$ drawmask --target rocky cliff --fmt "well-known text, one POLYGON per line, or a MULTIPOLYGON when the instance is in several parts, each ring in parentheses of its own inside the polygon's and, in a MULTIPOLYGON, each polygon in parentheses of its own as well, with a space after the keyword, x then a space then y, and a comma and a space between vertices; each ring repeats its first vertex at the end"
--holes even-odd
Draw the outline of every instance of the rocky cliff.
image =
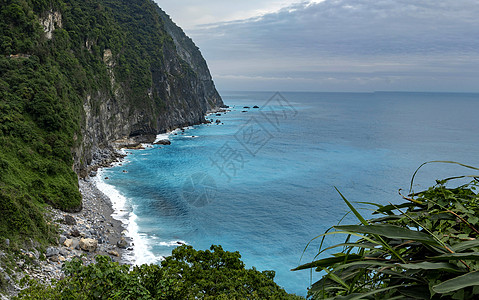
POLYGON ((177 127, 204 122, 204 115, 209 111, 217 109, 223 105, 201 53, 191 40, 150 0, 7 0, 0 7, 0 216, 0 237, 20 241, 27 236, 45 242, 54 237, 54 231, 42 217, 41 211, 46 204, 68 211, 78 211, 81 207, 81 196, 78 189, 78 175, 85 176, 91 166, 108 159, 116 142, 128 143, 151 141, 156 134, 177 127))
MULTIPOLYGON (((119 140, 130 142, 151 142, 156 134, 179 127, 204 122, 204 115, 209 111, 216 110, 224 105, 216 89, 205 60, 192 40, 153 2, 137 1, 142 2, 147 11, 151 5, 151 12, 132 10, 137 20, 143 18, 135 27, 152 26, 158 28, 155 34, 161 41, 161 53, 156 53, 147 48, 144 53, 154 59, 146 67, 146 77, 149 83, 144 89, 134 94, 128 93, 131 83, 127 80, 118 80, 117 71, 121 62, 121 47, 117 52, 104 48, 103 61, 107 67, 110 84, 86 96, 83 103, 84 117, 82 129, 83 140, 79 147, 74 149, 75 169, 79 174, 84 175, 89 166, 106 157, 103 149, 108 149, 114 142, 119 140), (160 56, 161 60, 155 60, 154 55, 160 56)), ((136 35, 130 25, 121 27, 132 35, 136 35)), ((133 7, 132 2, 124 2, 127 9, 133 7)), ((120 12, 112 15, 120 22, 120 12)))

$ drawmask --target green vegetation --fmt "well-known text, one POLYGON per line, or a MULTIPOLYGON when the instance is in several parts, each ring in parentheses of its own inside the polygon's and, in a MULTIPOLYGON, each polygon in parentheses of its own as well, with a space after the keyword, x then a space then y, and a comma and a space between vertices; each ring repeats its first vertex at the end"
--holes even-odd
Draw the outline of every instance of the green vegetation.
MULTIPOLYGON (((477 299, 479 295, 479 229, 479 197, 475 191, 479 183, 476 178, 470 183, 454 188, 447 188, 445 184, 451 180, 470 176, 461 176, 440 181, 434 186, 425 191, 404 197, 406 202, 398 204, 382 205, 371 203, 375 208, 374 215, 380 216, 366 221, 347 199, 341 194, 342 198, 360 222, 360 225, 339 225, 317 237, 323 240, 329 235, 343 234, 347 236, 345 242, 320 250, 319 255, 337 248, 343 249, 330 257, 324 258, 299 266, 294 270, 312 269, 326 273, 319 282, 314 283, 308 294, 315 299, 331 298, 337 299, 477 299)), ((479 169, 465 166, 475 170, 479 169)))
POLYGON ((97 263, 86 266, 78 259, 65 264, 66 278, 60 281, 53 287, 35 284, 18 295, 20 299, 148 299, 273 299, 303 299, 297 296, 288 294, 273 281, 274 275, 273 271, 260 272, 255 269, 246 269, 239 253, 225 251, 219 246, 212 246, 210 251, 196 251, 190 246, 184 245, 173 250, 173 254, 160 264, 162 265, 143 265, 130 270, 128 266, 112 262, 109 257, 101 256, 96 257, 97 263))
MULTIPOLYGON (((115 89, 121 87, 122 93, 132 107, 129 111, 143 110, 158 114, 165 106, 158 87, 152 86, 152 78, 164 75, 164 52, 174 49, 173 41, 165 32, 154 2, 147 0, 128 1, 124 0, 0 0, 0 214, 0 241, 9 238, 13 244, 18 243, 22 244, 25 238, 33 238, 44 244, 51 242, 55 231, 47 225, 41 214, 45 206, 50 205, 66 211, 75 211, 81 209, 81 196, 78 190, 77 176, 72 167, 74 163, 72 154, 82 143, 82 129, 85 125, 83 106, 84 101, 91 96, 93 114, 98 114, 102 99, 99 95, 113 97, 115 89), (47 36, 40 22, 53 13, 60 14, 61 27, 57 21, 50 40, 47 36), (105 50, 110 50, 116 68, 110 71, 104 60, 105 50), (110 72, 114 75, 115 84, 112 88, 110 72), (148 98, 150 92, 154 99, 148 98)), ((169 55, 175 57, 175 53, 169 55)))

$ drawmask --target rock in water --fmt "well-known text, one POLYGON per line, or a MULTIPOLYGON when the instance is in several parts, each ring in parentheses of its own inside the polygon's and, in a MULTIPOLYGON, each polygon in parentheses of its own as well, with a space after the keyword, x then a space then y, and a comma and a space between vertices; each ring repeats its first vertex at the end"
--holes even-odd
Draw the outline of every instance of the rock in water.
POLYGON ((94 252, 96 249, 98 245, 98 241, 95 239, 86 238, 82 238, 80 241, 79 245, 82 250, 90 252, 94 252))
POLYGON ((170 145, 171 143, 171 141, 166 139, 162 139, 164 140, 158 140, 160 141, 153 143, 156 145, 170 145))

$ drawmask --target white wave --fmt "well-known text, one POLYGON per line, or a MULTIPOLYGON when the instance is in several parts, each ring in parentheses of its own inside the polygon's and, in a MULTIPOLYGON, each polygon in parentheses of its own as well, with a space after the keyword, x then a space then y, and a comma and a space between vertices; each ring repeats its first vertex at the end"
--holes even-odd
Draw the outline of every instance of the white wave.
POLYGON ((122 222, 127 229, 126 236, 130 238, 134 244, 132 253, 126 253, 124 259, 131 263, 136 265, 147 264, 153 264, 163 260, 163 256, 155 256, 151 250, 151 246, 149 242, 149 237, 145 234, 140 233, 138 225, 136 221, 137 217, 132 206, 130 204, 127 198, 120 193, 114 186, 107 184, 104 180, 104 170, 100 168, 97 175, 95 178, 95 184, 99 190, 109 197, 114 211, 112 215, 113 218, 122 222))
POLYGON ((105 174, 103 169, 99 169, 96 177, 95 178, 95 183, 98 189, 102 192, 107 196, 108 196, 111 202, 114 211, 112 217, 120 221, 124 224, 128 224, 129 215, 128 215, 131 208, 127 206, 127 199, 120 193, 111 185, 106 183, 104 179, 105 174))
POLYGON ((154 255, 151 249, 152 247, 150 243, 151 240, 148 235, 139 232, 139 228, 136 221, 138 217, 132 212, 130 214, 130 221, 127 228, 129 237, 131 237, 134 243, 132 259, 130 260, 136 265, 149 264, 153 264, 163 260, 163 257, 161 256, 154 255))
POLYGON ((183 245, 187 245, 188 244, 184 241, 180 240, 173 240, 175 241, 164 242, 160 242, 159 244, 160 246, 171 247, 175 247, 185 244, 183 245))
POLYGON ((156 143, 162 140, 169 140, 169 135, 170 137, 171 132, 167 133, 165 133, 159 134, 157 135, 155 140, 154 143, 156 143))

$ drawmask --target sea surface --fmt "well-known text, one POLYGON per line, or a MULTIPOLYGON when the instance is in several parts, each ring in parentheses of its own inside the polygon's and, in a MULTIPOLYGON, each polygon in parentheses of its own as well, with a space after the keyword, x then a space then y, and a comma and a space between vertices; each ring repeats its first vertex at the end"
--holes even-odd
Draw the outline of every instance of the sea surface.
MULTIPOLYGON (((378 92, 374 93, 312 93, 222 92, 222 98, 232 111, 208 116, 212 124, 195 126, 157 137, 170 139, 171 145, 148 146, 145 150, 127 150, 129 155, 121 165, 101 171, 96 180, 99 188, 111 197, 118 218, 124 221, 135 244, 134 251, 128 259, 137 263, 157 263, 181 243, 192 245, 197 249, 207 249, 214 243, 229 251, 239 251, 246 265, 261 270, 276 270, 276 282, 289 292, 305 295, 311 280, 309 271, 291 272, 291 268, 310 261, 317 252, 318 243, 314 243, 304 252, 305 247, 309 241, 337 223, 349 211, 334 187, 351 201, 362 201, 382 203, 400 202, 399 189, 409 190, 411 176, 423 162, 435 160, 455 161, 479 167, 479 136, 477 118, 479 110, 479 94, 415 93, 378 92)), ((434 184, 436 179, 475 173, 457 166, 437 163, 424 166, 418 173, 413 188, 418 191, 434 184)), ((343 240, 337 236, 326 241, 325 247, 343 240)), ((371 213, 364 205, 357 204, 366 216, 371 213)), ((343 222, 358 223, 350 214, 343 222)), ((313 282, 321 277, 313 274, 313 282)))

